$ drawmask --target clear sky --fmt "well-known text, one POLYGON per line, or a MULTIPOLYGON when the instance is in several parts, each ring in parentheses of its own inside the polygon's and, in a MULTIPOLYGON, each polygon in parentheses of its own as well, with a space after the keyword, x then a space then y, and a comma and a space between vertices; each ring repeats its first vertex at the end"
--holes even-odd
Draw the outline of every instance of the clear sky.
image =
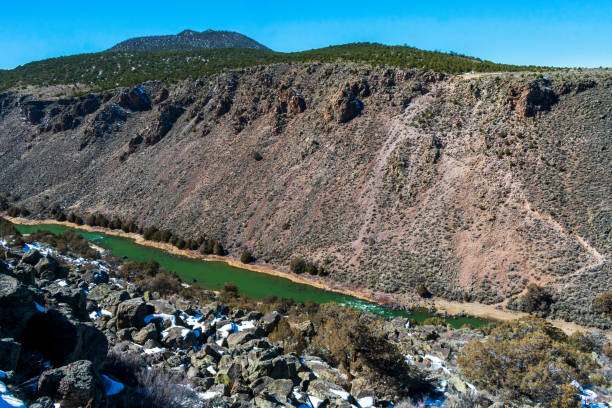
POLYGON ((378 42, 391 45, 409 45, 428 50, 453 51, 502 63, 594 67, 612 67, 612 0, 602 1, 462 1, 374 1, 238 1, 149 0, 81 1, 39 0, 19 1, 0 0, 0 68, 7 69, 35 60, 71 54, 102 51, 127 38, 145 35, 175 34, 185 29, 201 31, 209 28, 238 31, 277 51, 296 51, 358 41, 378 42))

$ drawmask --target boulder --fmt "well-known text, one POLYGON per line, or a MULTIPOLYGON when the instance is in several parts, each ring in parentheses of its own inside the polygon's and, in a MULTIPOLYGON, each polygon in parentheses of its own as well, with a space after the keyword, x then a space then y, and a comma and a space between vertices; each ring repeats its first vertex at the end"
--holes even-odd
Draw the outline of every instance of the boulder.
POLYGON ((55 367, 71 363, 78 360, 86 359, 92 361, 95 366, 99 366, 105 359, 108 348, 108 342, 104 333, 97 329, 90 323, 83 323, 67 317, 57 310, 52 309, 44 313, 38 313, 30 318, 22 335, 19 339, 24 347, 40 350, 45 360, 50 360, 55 367))
POLYGON ((259 338, 264 336, 263 329, 259 328, 254 328, 252 329, 248 329, 235 333, 230 334, 227 338, 228 347, 233 348, 243 344, 251 340, 259 338))
POLYGON ((348 387, 349 385, 347 376, 339 371, 337 368, 330 367, 327 363, 319 360, 310 360, 305 362, 305 365, 312 370, 313 373, 319 378, 324 379, 337 385, 341 387, 348 387))
POLYGON ((0 339, 0 371, 13 371, 16 369, 21 349, 21 344, 15 341, 11 338, 0 339))
POLYGON ((276 327, 281 318, 281 316, 278 312, 274 311, 274 312, 267 313, 267 314, 263 316, 259 323, 260 323, 260 327, 262 327, 266 334, 268 334, 272 332, 276 327))
POLYGON ((98 406, 101 402, 104 396, 104 383, 102 378, 95 370, 91 362, 86 360, 81 360, 62 367, 44 372, 40 377, 38 383, 38 394, 42 396, 48 396, 59 403, 63 408, 74 408, 88 406, 98 406))
POLYGON ((273 399, 282 403, 287 403, 287 398, 289 398, 292 392, 294 384, 290 379, 276 379, 269 382, 265 385, 264 390, 268 395, 273 397, 273 399))
POLYGON ((57 261, 50 255, 46 255, 39 260, 35 266, 37 272, 37 276, 42 279, 49 280, 54 280, 57 275, 56 275, 59 265, 57 261))
POLYGON ((197 344, 197 339, 194 332, 192 330, 182 327, 178 326, 174 326, 164 331, 162 340, 161 341, 164 346, 171 348, 177 348, 181 349, 190 348, 197 344))
POLYGON ((37 264, 39 260, 43 257, 37 249, 30 249, 22 256, 21 261, 22 262, 33 266, 37 264))
POLYGON ((176 312, 176 308, 169 301, 165 299, 153 299, 155 300, 150 300, 146 303, 154 308, 154 313, 159 314, 167 314, 172 315, 176 312))
POLYGON ((35 282, 36 274, 36 270, 32 265, 25 263, 20 263, 14 270, 14 276, 21 282, 25 285, 33 285, 35 282))
POLYGON ((289 322, 289 324, 292 329, 297 331, 304 337, 310 338, 316 334, 316 330, 313 324, 310 320, 305 320, 307 321, 297 323, 289 322))
POLYGON ((86 311, 87 298, 85 293, 81 289, 52 284, 47 287, 49 295, 58 302, 68 304, 77 317, 84 319, 87 314, 86 311))
POLYGON ((40 313, 36 307, 32 292, 14 277, 8 275, 0 274, 0 337, 20 338, 24 330, 29 319, 35 314, 40 313))
POLYGON ((140 330, 138 332, 134 333, 132 337, 134 342, 138 344, 143 345, 148 341, 146 340, 151 340, 158 341, 159 335, 156 325, 154 323, 150 323, 144 327, 140 330))
POLYGON ((116 319, 117 329, 132 327, 140 328, 144 327, 145 323, 144 319, 148 314, 149 309, 142 298, 134 298, 121 302, 117 309, 116 319))
POLYGON ((119 99, 119 104, 120 106, 133 111, 145 111, 151 109, 151 104, 150 99, 144 89, 139 87, 136 87, 129 90, 125 90, 120 94, 119 99))

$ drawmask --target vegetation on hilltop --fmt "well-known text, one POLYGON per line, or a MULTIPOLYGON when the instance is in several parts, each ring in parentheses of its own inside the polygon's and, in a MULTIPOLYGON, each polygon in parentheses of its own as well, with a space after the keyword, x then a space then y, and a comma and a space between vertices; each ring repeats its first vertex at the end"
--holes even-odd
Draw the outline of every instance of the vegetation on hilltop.
POLYGON ((391 66, 403 68, 417 68, 452 73, 468 72, 525 71, 540 70, 542 67, 499 64, 453 53, 432 52, 405 46, 388 46, 372 43, 354 43, 292 53, 283 53, 264 50, 241 48, 199 50, 195 51, 109 52, 76 55, 49 59, 33 62, 8 71, 0 71, 0 91, 16 86, 35 85, 78 84, 92 90, 110 89, 119 86, 129 86, 149 80, 180 79, 193 78, 220 72, 224 70, 279 63, 346 62, 357 62, 380 66, 391 66))

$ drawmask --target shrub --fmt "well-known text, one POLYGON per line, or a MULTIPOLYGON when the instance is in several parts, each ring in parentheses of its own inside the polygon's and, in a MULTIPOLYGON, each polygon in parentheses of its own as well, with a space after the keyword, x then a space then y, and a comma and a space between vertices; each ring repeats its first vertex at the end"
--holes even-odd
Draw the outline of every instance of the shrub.
POLYGON ((164 269, 160 267, 159 263, 154 260, 149 260, 144 262, 132 261, 128 261, 124 262, 120 270, 122 276, 126 279, 142 279, 145 277, 152 277, 156 276, 160 272, 164 272, 164 269))
POLYGON ((158 273, 151 279, 145 279, 142 283, 143 289, 152 292, 158 292, 160 295, 164 296, 178 293, 181 289, 180 280, 175 276, 161 272, 163 273, 158 273))
POLYGON ((248 264, 254 262, 256 259, 249 250, 244 250, 241 255, 240 260, 243 263, 248 264))
POLYGON ((13 206, 14 207, 10 207, 7 211, 7 215, 11 217, 26 217, 30 215, 30 212, 24 207, 23 206, 19 207, 13 206))
MULTIPOLYGON (((457 358, 457 362, 466 378, 479 386, 495 392, 501 391, 506 400, 526 398, 543 403, 548 406, 561 406, 559 401, 568 401, 567 387, 573 379, 584 384, 588 379, 588 375, 597 365, 587 353, 582 352, 570 343, 564 333, 545 320, 533 317, 526 317, 521 319, 503 323, 491 331, 491 335, 485 341, 472 340, 464 346, 457 358)), ((572 406, 573 400, 569 398, 570 404, 565 406, 572 406)))
POLYGON ((389 341, 376 318, 361 313, 354 309, 341 307, 332 303, 320 305, 318 313, 311 318, 317 330, 307 351, 322 358, 332 365, 337 366, 343 371, 348 374, 355 372, 360 372, 369 376, 369 380, 390 387, 401 397, 408 395, 414 395, 429 389, 430 385, 423 379, 422 374, 413 367, 409 366, 397 345, 389 341))
POLYGON ((609 317, 612 317, 612 294, 610 291, 599 296, 593 300, 593 310, 599 313, 603 313, 609 317))
POLYGON ((431 292, 428 289, 425 285, 422 284, 418 286, 416 291, 419 296, 423 298, 431 298, 432 296, 431 292))
POLYGON ((186 241, 184 239, 180 238, 179 238, 175 244, 175 246, 179 249, 184 249, 186 246, 186 241))
POLYGON ((21 235, 11 222, 1 217, 0 218, 0 237, 13 236, 21 236, 21 235))
POLYGON ((90 247, 90 243, 82 236, 73 232, 67 231, 59 235, 56 235, 48 231, 35 231, 27 236, 27 242, 43 242, 54 247, 61 253, 71 253, 89 258, 96 259, 100 259, 100 253, 96 250, 90 247))
POLYGON ((85 221, 88 226, 95 226, 96 224, 96 220, 94 215, 89 215, 86 219, 86 221, 85 221))
POLYGON ((187 378, 181 372, 172 372, 158 368, 140 370, 136 375, 136 379, 138 383, 138 392, 142 398, 141 405, 146 408, 189 407, 197 406, 200 400, 187 378))
POLYGON ((216 255, 221 256, 225 255, 225 250, 222 244, 218 242, 215 242, 213 249, 213 253, 216 255))
POLYGON ((522 310, 531 313, 541 312, 542 313, 547 313, 553 301, 551 294, 546 289, 539 286, 535 284, 530 284, 527 288, 527 292, 522 296, 520 301, 522 305, 522 310))
POLYGON ((300 274, 304 273, 306 266, 306 262, 301 258, 294 258, 293 260, 292 258, 290 265, 290 269, 293 273, 300 274))
POLYGON ((154 236, 158 231, 158 230, 156 227, 152 226, 147 228, 146 228, 143 234, 143 237, 147 240, 153 240, 154 236))
POLYGON ((317 275, 318 271, 318 269, 314 264, 308 263, 307 264, 304 271, 311 275, 317 275))

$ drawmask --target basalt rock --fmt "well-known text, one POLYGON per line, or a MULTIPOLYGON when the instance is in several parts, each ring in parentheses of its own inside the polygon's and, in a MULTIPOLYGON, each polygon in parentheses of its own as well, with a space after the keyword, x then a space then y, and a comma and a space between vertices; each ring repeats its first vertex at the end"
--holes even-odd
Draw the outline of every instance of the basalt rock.
POLYGON ((151 103, 149 97, 146 92, 142 87, 136 87, 128 90, 124 90, 119 96, 119 99, 118 103, 120 106, 133 111, 145 111, 151 109, 151 103))
POLYGON ((31 317, 39 313, 35 305, 34 297, 31 291, 14 277, 0 273, 0 337, 20 338, 28 322, 31 317))
POLYGON ((102 378, 97 372, 90 361, 82 360, 70 364, 57 369, 47 371, 42 374, 38 382, 38 394, 50 396, 63 407, 70 408, 74 408, 87 406, 94 407, 99 405, 104 395, 104 383, 102 378))
POLYGON ((513 107, 521 116, 525 118, 535 116, 537 112, 549 111, 554 104, 558 102, 558 95, 552 90, 548 81, 544 80, 531 82, 522 88, 510 88, 510 100, 513 107))

